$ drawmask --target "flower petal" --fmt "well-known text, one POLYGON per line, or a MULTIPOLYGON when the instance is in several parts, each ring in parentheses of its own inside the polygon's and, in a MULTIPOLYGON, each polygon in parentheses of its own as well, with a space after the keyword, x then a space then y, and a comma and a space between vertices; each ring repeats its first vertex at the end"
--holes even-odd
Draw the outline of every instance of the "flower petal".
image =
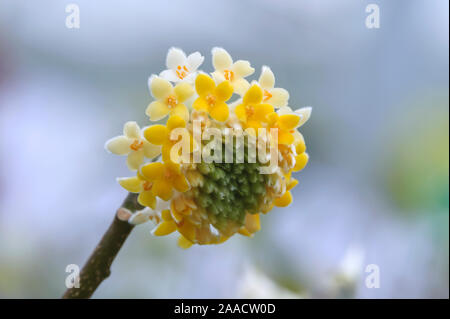
POLYGON ((288 145, 293 143, 294 141, 294 136, 286 130, 278 129, 278 143, 288 145))
POLYGON ((164 164, 159 162, 154 162, 156 163, 150 163, 145 165, 141 168, 140 172, 143 176, 145 178, 151 181, 162 179, 164 175, 164 164))
POLYGON ((227 104, 223 102, 217 102, 214 106, 209 109, 209 113, 213 119, 217 120, 215 121, 223 122, 227 120, 229 116, 229 110, 227 104))
POLYGON ((176 128, 182 128, 186 126, 186 123, 184 119, 180 116, 176 115, 171 115, 173 116, 170 116, 167 122, 167 128, 169 131, 170 134, 170 131, 176 128))
POLYGON ((234 93, 235 93, 242 96, 242 94, 243 96, 248 89, 249 89, 250 85, 250 83, 246 80, 244 78, 241 78, 234 80, 232 83, 234 89, 234 93))
POLYGON ((312 107, 303 107, 305 108, 301 108, 295 111, 295 113, 299 114, 301 117, 301 118, 300 122, 298 126, 302 126, 310 117, 312 111, 312 107))
POLYGON ((295 165, 293 169, 294 172, 297 172, 303 169, 306 165, 309 159, 309 155, 308 154, 304 152, 299 155, 295 156, 295 161, 296 161, 295 165))
POLYGON ((152 96, 156 98, 157 99, 164 99, 168 96, 173 93, 173 87, 171 83, 165 79, 162 78, 155 75, 152 75, 149 79, 149 85, 152 96))
POLYGON ((149 117, 151 121, 158 121, 165 117, 169 112, 170 110, 166 103, 165 103, 161 101, 155 101, 151 103, 150 103, 147 108, 145 112, 148 117, 149 117))
POLYGON ((268 119, 268 115, 274 112, 274 109, 272 105, 268 104, 259 104, 254 107, 254 113, 253 118, 258 121, 262 121, 266 122, 268 119))
POLYGON ((247 119, 246 110, 246 108, 244 104, 241 104, 235 107, 234 111, 239 120, 244 121, 244 123, 247 119))
POLYGON ((131 151, 130 146, 132 142, 132 140, 131 140, 125 136, 118 136, 108 140, 105 144, 105 148, 110 152, 117 155, 125 155, 129 153, 131 151))
POLYGON ((147 127, 144 131, 144 137, 151 143, 155 145, 161 145, 168 139, 169 135, 169 131, 167 127, 163 125, 157 124, 159 125, 154 125, 147 127))
POLYGON ((144 141, 144 145, 143 148, 145 157, 152 159, 161 154, 161 146, 155 145, 146 141, 144 141))
POLYGON ((267 66, 263 66, 262 69, 261 74, 258 81, 262 88, 265 89, 271 89, 274 87, 275 83, 275 78, 273 73, 271 69, 267 66))
POLYGON ((141 180, 136 176, 134 177, 122 178, 118 178, 117 180, 120 185, 126 190, 132 193, 139 193, 141 189, 141 180))
POLYGON ((137 200, 142 206, 151 207, 149 208, 155 209, 156 205, 156 198, 152 192, 150 191, 144 191, 140 193, 137 200))
POLYGON ((186 122, 190 121, 189 120, 189 111, 187 107, 182 103, 178 103, 177 106, 172 109, 170 113, 172 117, 173 116, 177 116, 181 118, 186 122))
POLYGON ((292 201, 292 195, 290 191, 286 191, 281 197, 277 198, 274 200, 275 206, 280 207, 285 207, 289 205, 292 201))
POLYGON ((208 95, 206 94, 212 93, 216 86, 214 81, 212 78, 205 74, 199 74, 196 79, 195 83, 195 87, 198 94, 198 95, 203 96, 208 95))
POLYGON ((233 62, 232 58, 231 57, 227 51, 222 48, 216 47, 212 49, 212 55, 213 65, 216 71, 217 70, 222 71, 226 69, 231 69, 233 62))
POLYGON ((196 71, 201 64, 203 63, 204 59, 204 57, 198 52, 194 52, 187 57, 187 62, 189 71, 192 72, 196 71))
POLYGON ((183 50, 176 48, 173 47, 169 49, 166 60, 166 65, 169 69, 173 69, 174 70, 179 66, 183 66, 187 64, 187 59, 185 54, 183 50))
POLYGON ((305 152, 306 150, 306 146, 303 135, 299 132, 296 129, 293 134, 294 136, 294 144, 296 148, 296 154, 298 155, 305 152))
POLYGON ((215 88, 215 95, 219 101, 223 101, 224 102, 230 99, 233 93, 233 87, 230 83, 229 81, 225 81, 221 83, 215 88))
POLYGON ((287 130, 291 130, 295 129, 298 125, 300 121, 300 116, 296 114, 285 114, 287 115, 283 115, 279 116, 279 122, 280 128, 287 130))
POLYGON ((125 123, 123 132, 125 136, 131 139, 140 139, 141 135, 140 133, 140 129, 138 125, 135 121, 129 121, 125 123))
POLYGON ((152 231, 153 235, 158 236, 164 236, 173 233, 175 230, 176 232, 176 224, 172 221, 163 221, 152 231))
POLYGON ((209 107, 208 103, 207 102, 203 97, 199 97, 194 101, 192 106, 195 110, 202 111, 207 111, 209 107))
POLYGON ((245 218, 245 227, 250 233, 254 233, 260 230, 260 218, 259 214, 247 214, 245 218))
POLYGON ((245 94, 243 98, 243 102, 245 105, 252 104, 260 104, 262 100, 263 96, 263 92, 261 88, 257 84, 253 84, 248 90, 245 94))
POLYGON ((254 73, 255 69, 252 67, 251 66, 249 61, 241 60, 239 60, 234 63, 232 68, 234 73, 235 73, 235 76, 240 77, 246 77, 254 73))
POLYGON ((183 102, 192 96, 195 92, 191 85, 185 82, 181 82, 175 86, 174 91, 177 98, 178 102, 183 102))
POLYGON ((127 159, 127 165, 130 170, 134 171, 138 170, 139 166, 144 162, 144 151, 141 149, 137 151, 131 151, 128 156, 127 159))
POLYGON ((168 181, 163 179, 159 179, 154 182, 154 184, 152 190, 155 195, 166 201, 168 201, 171 197, 173 192, 173 188, 172 184, 168 181))
POLYGON ((171 69, 167 69, 169 70, 165 70, 160 73, 159 76, 160 77, 168 81, 172 82, 176 82, 180 81, 180 80, 175 71, 171 69))
POLYGON ((286 106, 289 99, 289 95, 288 91, 282 88, 275 88, 270 90, 271 97, 264 101, 267 103, 271 104, 276 107, 281 107, 286 106))
POLYGON ((187 238, 182 235, 180 235, 177 242, 178 246, 183 249, 187 249, 191 247, 193 244, 192 242, 187 239, 187 238))
POLYGON ((182 192, 187 192, 185 191, 189 190, 189 184, 188 184, 184 175, 180 175, 176 177, 174 181, 174 187, 177 191, 182 192))

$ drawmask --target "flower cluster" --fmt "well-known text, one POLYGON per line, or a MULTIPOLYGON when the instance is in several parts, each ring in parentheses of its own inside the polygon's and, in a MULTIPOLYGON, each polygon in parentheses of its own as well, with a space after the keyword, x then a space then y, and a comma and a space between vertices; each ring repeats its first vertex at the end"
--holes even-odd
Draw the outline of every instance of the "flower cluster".
POLYGON ((157 236, 167 235, 176 231, 180 234, 178 245, 186 249, 193 244, 220 244, 237 233, 250 237, 260 229, 260 214, 267 214, 274 206, 286 208, 292 201, 291 189, 299 182, 291 174, 303 169, 308 161, 304 138, 297 129, 307 121, 311 112, 310 106, 293 111, 288 105, 289 93, 284 89, 275 87, 275 77, 270 68, 264 65, 258 80, 250 82, 246 78, 255 71, 248 61, 239 60, 234 62, 228 52, 221 48, 213 48, 212 53, 212 63, 215 70, 209 75, 198 69, 205 59, 198 51, 188 56, 180 49, 173 48, 168 51, 166 63, 168 69, 150 77, 148 84, 153 100, 148 106, 145 112, 151 122, 164 120, 164 124, 153 124, 141 130, 135 121, 125 123, 123 134, 108 141, 105 146, 108 151, 120 155, 126 155, 129 169, 136 172, 136 176, 118 179, 119 184, 128 191, 138 194, 138 202, 147 209, 129 215, 129 223, 137 224, 151 220, 157 224, 152 233, 157 236), (267 161, 254 154, 271 149, 277 165, 269 167, 267 161), (214 131, 222 134, 218 139, 210 133, 214 131), (205 155, 213 155, 213 160, 206 160, 205 155), (237 139, 236 129, 244 139, 237 139))

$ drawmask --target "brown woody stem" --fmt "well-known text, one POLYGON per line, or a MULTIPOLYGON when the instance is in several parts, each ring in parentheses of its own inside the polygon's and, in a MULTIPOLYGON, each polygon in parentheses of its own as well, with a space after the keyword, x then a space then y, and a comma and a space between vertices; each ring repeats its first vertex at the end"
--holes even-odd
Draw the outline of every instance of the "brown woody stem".
MULTIPOLYGON (((80 273, 79 284, 79 288, 68 288, 62 298, 67 299, 90 298, 98 287, 111 273, 110 267, 115 258, 134 226, 117 218, 116 213, 114 219, 110 226, 83 267, 80 273)), ((121 207, 125 208, 133 212, 144 208, 137 202, 137 194, 129 193, 121 207)))

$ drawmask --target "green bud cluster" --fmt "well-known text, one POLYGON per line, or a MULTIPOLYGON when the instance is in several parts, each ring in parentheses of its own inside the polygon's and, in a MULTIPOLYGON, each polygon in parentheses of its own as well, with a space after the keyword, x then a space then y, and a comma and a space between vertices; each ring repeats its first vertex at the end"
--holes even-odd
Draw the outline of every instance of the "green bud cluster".
POLYGON ((224 228, 231 222, 241 227, 244 223, 246 213, 254 214, 259 213, 259 207, 262 199, 266 192, 266 187, 268 180, 268 175, 260 174, 259 170, 260 164, 256 163, 202 163, 197 165, 198 171, 204 176, 204 183, 198 190, 196 197, 196 201, 199 206, 204 208, 215 227, 219 229, 224 228))

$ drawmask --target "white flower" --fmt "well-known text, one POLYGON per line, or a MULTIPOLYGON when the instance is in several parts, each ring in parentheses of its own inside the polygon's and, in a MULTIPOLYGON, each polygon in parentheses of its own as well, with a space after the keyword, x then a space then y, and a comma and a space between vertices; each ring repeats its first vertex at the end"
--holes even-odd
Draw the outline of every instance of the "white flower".
POLYGON ((133 121, 130 121, 125 123, 123 131, 123 135, 115 137, 107 141, 105 145, 106 150, 117 155, 128 155, 127 164, 130 170, 136 171, 144 161, 144 157, 150 158, 150 159, 155 157, 161 153, 161 147, 152 144, 143 138, 141 131, 137 123, 133 121))
POLYGON ((262 69, 261 74, 258 81, 260 85, 263 90, 263 103, 267 103, 272 105, 277 108, 281 107, 286 106, 289 98, 289 94, 288 91, 282 88, 275 88, 275 77, 273 73, 269 67, 263 65, 262 69))
POLYGON ((146 208, 133 214, 131 216, 128 220, 129 223, 134 225, 138 225, 146 222, 151 221, 157 224, 159 223, 161 218, 157 212, 157 211, 153 210, 149 208, 146 208))
POLYGON ((196 76, 198 67, 203 63, 204 58, 199 52, 195 52, 187 56, 181 49, 175 48, 171 48, 168 52, 166 60, 166 65, 168 69, 161 72, 160 77, 172 82, 176 82, 185 81, 193 83, 196 76))
POLYGON ((249 62, 243 60, 239 60, 233 63, 232 59, 228 52, 222 48, 216 48, 218 47, 212 49, 212 53, 213 65, 216 71, 211 74, 216 83, 220 83, 226 80, 230 81, 234 89, 234 92, 240 95, 244 95, 250 85, 248 81, 244 79, 246 77, 254 73, 254 68, 252 68, 249 62))

